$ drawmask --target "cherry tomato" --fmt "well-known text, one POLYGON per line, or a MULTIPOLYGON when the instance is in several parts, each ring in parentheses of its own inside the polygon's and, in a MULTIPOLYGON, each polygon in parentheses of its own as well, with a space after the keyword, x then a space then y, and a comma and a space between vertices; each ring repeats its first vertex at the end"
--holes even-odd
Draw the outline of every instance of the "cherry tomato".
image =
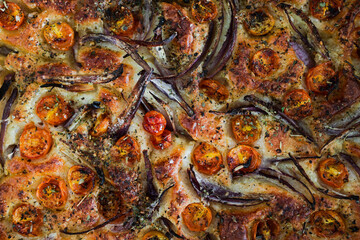
POLYGON ((345 229, 345 224, 343 219, 337 212, 330 210, 324 210, 322 211, 317 211, 312 214, 310 218, 310 222, 314 228, 314 232, 317 236, 327 238, 332 238, 340 235, 344 233, 345 229))
POLYGON ((332 18, 336 16, 340 13, 343 4, 343 0, 310 0, 309 7, 310 7, 310 11, 312 16, 321 20, 332 18))
POLYGON ((273 17, 269 12, 267 9, 257 9, 255 10, 250 12, 246 17, 244 23, 244 25, 247 31, 251 34, 257 36, 262 36, 267 34, 273 29, 275 22, 274 18, 273 17))
POLYGON ((261 130, 261 126, 256 116, 252 115, 241 115, 232 120, 232 130, 236 140, 241 144, 250 145, 252 144, 260 138, 261 130))
POLYGON ((75 194, 84 195, 85 195, 92 191, 93 188, 95 183, 95 173, 89 168, 85 166, 75 165, 70 168, 68 174, 68 182, 71 189, 75 194))
POLYGON ((156 136, 157 135, 161 135, 165 129, 167 123, 165 117, 160 113, 156 111, 150 111, 145 114, 143 122, 143 128, 149 133, 156 136))
POLYGON ((135 18, 134 17, 132 13, 127 7, 123 6, 120 6, 116 7, 108 8, 105 12, 105 22, 109 28, 110 32, 111 31, 115 34, 123 36, 128 36, 132 34, 136 26, 135 18))
POLYGON ((151 231, 147 233, 143 236, 142 240, 168 240, 168 238, 162 233, 158 231, 151 231))
POLYGON ((37 236, 41 234, 41 229, 43 222, 43 215, 40 209, 28 204, 22 204, 15 209, 12 216, 13 230, 24 236, 31 237, 37 236))
POLYGON ((333 64, 329 61, 328 62, 322 63, 313 68, 311 68, 308 72, 306 79, 306 83, 309 90, 316 93, 321 94, 327 94, 334 88, 335 84, 335 79, 336 73, 333 68, 333 64))
POLYGON ((45 207, 52 209, 58 209, 64 206, 67 200, 67 188, 65 182, 61 179, 57 177, 45 177, 38 187, 36 193, 37 198, 38 198, 45 207))
MULTIPOLYGON (((103 215, 105 219, 109 219, 114 217, 124 212, 125 212, 125 207, 123 199, 120 192, 109 189, 104 189, 99 193, 98 198, 99 212, 103 215)), ((126 216, 122 217, 121 217, 114 222, 115 223, 122 221, 125 217, 126 216)))
POLYGON ((319 178, 326 184, 332 187, 337 188, 341 188, 347 181, 348 183, 348 172, 346 166, 338 160, 337 160, 333 158, 329 158, 320 162, 320 163, 317 170, 319 178))
POLYGON ((98 137, 106 133, 107 132, 109 127, 111 123, 111 121, 110 117, 106 114, 101 114, 96 120, 96 121, 91 131, 90 130, 90 135, 94 137, 98 137))
POLYGON ((140 149, 139 145, 135 139, 128 135, 125 135, 117 141, 115 145, 112 147, 111 151, 111 155, 116 161, 125 163, 126 164, 131 166, 132 165, 140 160, 140 149))
POLYGON ((231 172, 234 176, 239 175, 241 175, 255 171, 260 165, 261 163, 261 158, 259 153, 252 147, 244 145, 238 145, 230 150, 228 154, 227 159, 228 165, 231 172))
POLYGON ((253 240, 260 239, 272 240, 277 238, 280 232, 280 227, 277 221, 270 219, 266 219, 268 220, 256 220, 253 225, 252 228, 252 234, 253 240))
POLYGON ((211 224, 212 218, 212 214, 211 210, 207 207, 200 203, 194 203, 187 205, 187 206, 182 212, 182 216, 184 223, 190 231, 198 232, 202 232, 206 230, 209 226, 211 224))
POLYGON ((171 132, 165 129, 163 133, 160 135, 156 135, 158 136, 151 135, 151 137, 150 139, 155 149, 162 150, 167 148, 171 146, 172 144, 172 137, 171 132))
POLYGON ((218 101, 224 101, 229 97, 229 93, 225 86, 219 82, 215 80, 202 80, 199 85, 200 89, 202 89, 208 97, 209 97, 218 101))
POLYGON ((256 76, 261 77, 263 78, 268 76, 277 70, 280 66, 280 59, 277 53, 271 49, 267 48, 257 51, 253 56, 250 65, 251 70, 253 71, 256 76))
POLYGON ((193 163, 196 167, 199 172, 209 175, 211 175, 216 173, 220 170, 223 163, 222 158, 222 156, 219 150, 215 147, 214 146, 204 142, 201 142, 195 149, 193 153, 193 163))
POLYGON ((208 22, 216 18, 217 14, 217 7, 215 3, 211 0, 195 0, 192 5, 191 10, 192 15, 195 20, 200 23, 208 22))
POLYGON ((58 22, 53 24, 46 26, 43 32, 44 37, 48 44, 53 48, 59 50, 63 50, 65 51, 70 49, 74 44, 75 43, 74 38, 74 32, 72 28, 68 23, 64 22, 58 22))
POLYGON ((73 110, 63 98, 57 95, 54 94, 43 97, 37 104, 36 109, 36 113, 42 121, 43 121, 51 125, 59 125, 65 122, 72 116, 73 110))
POLYGON ((18 4, 10 2, 4 2, 4 3, 0 5, 0 26, 5 29, 10 31, 18 29, 20 27, 24 20, 24 13, 18 4))
POLYGON ((284 98, 284 113, 290 117, 296 120, 302 119, 303 118, 312 114, 312 103, 310 97, 306 91, 301 89, 297 89, 287 93, 284 98))
POLYGON ((36 159, 41 157, 45 155, 49 152, 52 145, 52 138, 51 134, 48 130, 39 128, 33 125, 30 125, 24 129, 20 137, 20 142, 19 147, 21 155, 22 156, 31 159, 36 159))

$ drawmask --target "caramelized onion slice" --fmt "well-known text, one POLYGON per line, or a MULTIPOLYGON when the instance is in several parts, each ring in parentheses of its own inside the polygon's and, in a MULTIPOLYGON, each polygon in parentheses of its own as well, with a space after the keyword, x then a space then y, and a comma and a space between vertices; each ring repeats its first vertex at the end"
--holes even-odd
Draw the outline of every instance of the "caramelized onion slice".
POLYGON ((6 75, 4 79, 3 83, 0 89, 0 100, 2 100, 9 88, 11 84, 15 79, 15 74, 13 73, 6 75))

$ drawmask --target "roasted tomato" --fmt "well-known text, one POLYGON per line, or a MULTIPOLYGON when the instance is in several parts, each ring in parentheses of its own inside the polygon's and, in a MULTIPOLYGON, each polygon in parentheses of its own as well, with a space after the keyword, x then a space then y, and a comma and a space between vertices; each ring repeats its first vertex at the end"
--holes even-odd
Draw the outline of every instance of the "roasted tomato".
POLYGON ((4 2, 0 4, 0 26, 5 29, 10 31, 18 29, 20 27, 24 20, 24 13, 18 4, 4 1, 4 2))
POLYGON ((252 144, 259 139, 261 132, 261 126, 256 116, 252 115, 241 115, 232 120, 232 130, 236 140, 241 144, 250 145, 252 144))
POLYGON ((297 89, 287 93, 284 98, 283 107, 284 105, 284 113, 290 117, 296 120, 302 119, 303 118, 312 114, 312 102, 310 97, 306 91, 301 89, 297 89))
POLYGON ((219 150, 215 147, 214 146, 204 142, 198 145, 195 149, 193 153, 193 163, 196 167, 199 172, 209 175, 215 174, 216 173, 220 170, 223 163, 222 158, 222 156, 219 150))
POLYGON ((318 165, 317 171, 319 178, 326 184, 332 187, 337 188, 341 188, 347 181, 348 183, 348 172, 346 166, 341 162, 340 161, 333 158, 329 158, 320 162, 319 167, 318 165))
POLYGON ((167 148, 171 146, 172 144, 172 136, 171 132, 165 129, 163 133, 160 135, 156 135, 158 136, 151 135, 151 137, 150 139, 155 149, 162 150, 167 148))
POLYGON ((197 22, 201 23, 208 22, 216 18, 217 14, 217 7, 215 3, 211 0, 196 0, 192 2, 191 13, 193 17, 197 22))
POLYGON ((14 211, 12 217, 13 229, 17 232, 24 236, 31 237, 37 236, 40 235, 43 222, 43 216, 41 210, 31 205, 27 204, 25 204, 18 206, 14 211))
POLYGON ((159 135, 161 135, 165 129, 167 123, 165 117, 160 113, 156 111, 150 111, 145 114, 143 122, 143 128, 149 133, 156 136, 159 135))
POLYGON ((343 0, 310 0, 310 5, 309 3, 310 11, 312 16, 321 20, 332 18, 336 16, 340 13, 343 4, 343 0))
POLYGON ((227 159, 228 165, 230 170, 234 177, 235 176, 241 175, 255 171, 260 165, 261 163, 261 157, 259 153, 252 147, 244 145, 238 145, 230 150, 228 154, 227 159))
POLYGON ((329 61, 329 62, 322 63, 313 68, 311 68, 308 72, 306 79, 306 84, 309 90, 316 93, 321 94, 326 94, 334 88, 336 81, 336 73, 333 68, 333 64, 329 61))
POLYGON ((72 116, 73 110, 65 100, 60 96, 54 94, 43 97, 37 104, 36 109, 36 113, 42 121, 43 121, 51 125, 59 125, 65 122, 72 116))
POLYGON ((250 67, 256 76, 261 77, 263 78, 268 76, 274 72, 279 68, 280 64, 280 59, 277 53, 271 49, 267 48, 258 51, 254 54, 251 60, 250 67))
POLYGON ((280 227, 277 221, 270 219, 266 219, 268 220, 256 220, 253 225, 252 228, 252 240, 260 239, 264 239, 268 240, 279 239, 277 238, 280 232, 280 227))
POLYGON ((147 233, 143 236, 142 240, 168 240, 168 238, 162 233, 158 231, 151 231, 147 233))
POLYGON ((330 239, 344 233, 345 229, 345 224, 343 218, 336 212, 331 210, 328 210, 324 211, 317 211, 312 214, 310 218, 310 221, 314 229, 314 232, 317 236, 326 238, 330 239))
POLYGON ((194 203, 187 205, 187 206, 182 212, 182 216, 184 223, 190 231, 198 232, 202 232, 206 230, 208 228, 211 223, 212 219, 212 214, 211 209, 207 207, 200 203, 194 203))
POLYGON ((135 139, 128 135, 124 135, 126 136, 121 137, 112 148, 111 151, 111 156, 117 161, 122 162, 126 164, 131 166, 132 165, 140 160, 140 149, 139 145, 135 139))
MULTIPOLYGON (((104 217, 105 219, 109 219, 114 217, 125 212, 125 207, 123 199, 120 192, 111 190, 112 189, 103 189, 98 195, 98 199, 99 211, 104 217)), ((119 222, 123 220, 126 216, 125 217, 125 213, 123 217, 119 217, 115 222, 119 222)))
POLYGON ((36 159, 41 157, 45 155, 50 151, 52 144, 52 138, 51 134, 48 130, 44 129, 42 129, 33 125, 28 125, 30 126, 25 127, 20 137, 19 149, 20 149, 21 156, 31 159, 36 159))
POLYGON ((265 35, 270 32, 273 28, 275 23, 275 21, 273 17, 269 12, 267 9, 256 9, 256 10, 249 12, 245 19, 244 24, 245 27, 249 33, 256 36, 260 36, 265 35))
POLYGON ((199 85, 200 89, 202 89, 208 97, 209 97, 218 101, 222 101, 226 100, 229 96, 229 93, 225 86, 219 82, 215 80, 202 80, 199 85))
POLYGON ((110 117, 106 114, 101 114, 96 120, 94 125, 90 132, 90 135, 94 137, 98 137, 106 133, 107 132, 109 127, 111 123, 111 121, 110 117))
POLYGON ((50 46, 55 49, 59 50, 63 50, 65 51, 70 49, 74 44, 75 43, 74 38, 74 32, 72 28, 68 23, 64 22, 59 22, 52 24, 45 27, 43 33, 45 39, 50 46))
POLYGON ((105 12, 105 22, 108 26, 109 30, 118 35, 124 36, 128 36, 132 34, 136 26, 136 23, 134 17, 132 13, 127 7, 123 6, 117 6, 119 7, 114 7, 108 8, 105 12))
POLYGON ((68 174, 68 182, 71 189, 74 193, 82 195, 89 194, 87 193, 91 192, 94 187, 95 183, 95 173, 89 168, 85 166, 75 165, 70 168, 68 174))
POLYGON ((58 209, 64 206, 67 200, 67 190, 66 183, 61 179, 57 177, 45 177, 38 187, 36 193, 37 198, 38 198, 45 207, 52 209, 58 209))

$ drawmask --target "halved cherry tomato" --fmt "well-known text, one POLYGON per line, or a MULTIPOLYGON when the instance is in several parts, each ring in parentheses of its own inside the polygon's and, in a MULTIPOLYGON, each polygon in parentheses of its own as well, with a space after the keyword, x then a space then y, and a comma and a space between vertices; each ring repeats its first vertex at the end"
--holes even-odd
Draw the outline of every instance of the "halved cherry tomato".
POLYGON ((111 31, 117 35, 128 36, 132 34, 136 26, 136 23, 134 17, 132 13, 127 7, 123 6, 117 6, 119 7, 114 7, 108 8, 105 12, 105 21, 110 30, 111 31))
POLYGON ((316 93, 321 94, 326 94, 334 88, 335 84, 335 80, 336 72, 334 71, 332 62, 328 61, 320 64, 313 68, 311 68, 308 72, 306 79, 306 83, 309 90, 316 93))
POLYGON ((270 240, 277 239, 278 236, 280 232, 280 227, 277 221, 270 219, 266 219, 268 220, 256 220, 253 225, 252 228, 252 239, 250 240, 263 239, 270 240))
POLYGON ((25 127, 20 137, 19 149, 20 149, 21 156, 31 159, 36 159, 41 157, 45 155, 49 152, 52 145, 52 138, 51 134, 48 130, 44 129, 42 129, 33 125, 28 125, 30 126, 25 127))
POLYGON ((310 0, 310 5, 309 3, 310 11, 312 16, 321 20, 332 18, 336 16, 340 13, 343 4, 343 0, 310 0))
POLYGON ((253 35, 257 36, 261 36, 265 35, 270 32, 273 28, 275 23, 275 21, 273 17, 269 12, 267 9, 257 9, 255 10, 250 12, 246 17, 244 23, 244 25, 248 32, 253 35))
POLYGON ((45 177, 38 187, 36 193, 37 198, 38 198, 45 207, 53 209, 58 209, 64 206, 67 200, 67 190, 66 183, 61 179, 57 177, 45 177))
POLYGON ((256 52, 253 56, 250 65, 251 70, 253 71, 255 75, 259 77, 263 77, 263 78, 268 76, 277 70, 280 66, 280 59, 277 53, 271 49, 267 48, 265 48, 256 52))
POLYGON ((182 216, 184 223, 190 231, 198 232, 202 232, 206 230, 209 226, 211 224, 212 218, 212 214, 211 209, 207 207, 200 203, 194 203, 187 205, 187 206, 182 212, 182 216))
POLYGON ((168 240, 168 238, 162 233, 158 231, 151 231, 147 233, 143 236, 142 240, 168 240))
POLYGON ((167 148, 171 146, 172 142, 172 136, 171 132, 165 129, 163 133, 160 135, 156 135, 158 136, 151 135, 151 137, 150 139, 155 149, 162 150, 167 148))
POLYGON ((219 150, 215 147, 214 146, 204 142, 201 142, 195 149, 193 153, 193 163, 197 168, 198 171, 205 174, 211 175, 216 173, 220 170, 223 163, 222 158, 222 156, 219 150))
POLYGON ((232 120, 232 130, 236 140, 241 144, 250 145, 252 144, 259 139, 261 132, 261 126, 256 116, 252 115, 241 115, 232 120))
POLYGON ((283 102, 284 109, 284 113, 290 117, 296 120, 302 119, 303 118, 312 114, 312 102, 310 97, 306 91, 302 89, 297 89, 287 93, 284 98, 284 104, 283 102))
POLYGON ((241 175, 255 171, 260 165, 261 163, 261 157, 259 153, 252 147, 244 145, 238 145, 230 150, 228 154, 227 159, 228 165, 231 172, 234 176, 239 175, 241 175))
POLYGON ((195 0, 192 5, 191 10, 192 15, 195 20, 200 23, 208 22, 216 18, 217 14, 217 7, 215 3, 211 0, 195 0))
POLYGON ((126 136, 121 137, 111 149, 111 156, 117 161, 122 162, 126 164, 131 166, 132 165, 140 160, 140 149, 139 145, 135 139, 128 135, 124 135, 126 136))
POLYGON ((58 22, 53 24, 46 26, 43 32, 44 37, 48 44, 53 48, 59 50, 63 50, 65 51, 70 49, 74 44, 75 43, 74 38, 74 32, 72 28, 68 23, 64 22, 58 22))
POLYGON ((360 158, 360 144, 358 144, 354 142, 345 141, 343 146, 344 146, 345 151, 349 154, 356 157, 360 158))
POLYGON ((13 230, 24 236, 31 237, 37 236, 40 235, 43 222, 43 215, 40 209, 28 204, 25 204, 18 206, 14 211, 12 216, 13 230))
POLYGON ((320 237, 331 238, 338 236, 344 233, 345 229, 345 224, 343 219, 337 212, 330 210, 324 210, 320 211, 317 211, 312 214, 310 218, 310 221, 314 229, 315 234, 320 237))
POLYGON ((96 120, 96 121, 91 131, 90 130, 90 135, 94 137, 98 137, 102 135, 107 132, 108 129, 111 123, 111 121, 110 117, 106 114, 101 114, 96 120))
POLYGON ((156 136, 157 135, 161 135, 165 129, 167 123, 165 117, 160 113, 156 111, 150 111, 146 113, 144 117, 143 124, 144 129, 149 133, 156 136))
POLYGON ((0 26, 5 29, 10 31, 18 29, 20 27, 24 20, 24 13, 18 4, 10 2, 4 2, 4 3, 0 5, 0 26))
POLYGON ((320 162, 320 163, 317 170, 319 178, 326 184, 332 187, 337 188, 341 188, 347 181, 348 183, 348 177, 349 175, 346 166, 338 160, 337 160, 333 158, 329 158, 320 162))
POLYGON ((73 110, 65 100, 60 96, 54 94, 43 97, 37 104, 36 109, 36 113, 40 118, 43 121, 51 125, 59 125, 65 122, 72 116, 73 110))
POLYGON ((215 80, 202 80, 199 85, 200 89, 202 89, 208 97, 212 98, 218 101, 225 101, 229 96, 229 92, 224 85, 219 82, 215 80))
POLYGON ((95 173, 89 168, 85 166, 75 165, 70 168, 68 174, 68 179, 69 185, 72 191, 76 194, 85 195, 90 192, 93 188, 95 183, 95 173))
MULTIPOLYGON (((103 215, 105 219, 109 219, 115 217, 115 216, 120 214, 125 211, 125 207, 123 199, 120 192, 109 189, 103 189, 98 195, 98 201, 99 212, 103 215)), ((121 217, 114 222, 115 223, 122 221, 126 216, 124 215, 125 216, 121 217)))

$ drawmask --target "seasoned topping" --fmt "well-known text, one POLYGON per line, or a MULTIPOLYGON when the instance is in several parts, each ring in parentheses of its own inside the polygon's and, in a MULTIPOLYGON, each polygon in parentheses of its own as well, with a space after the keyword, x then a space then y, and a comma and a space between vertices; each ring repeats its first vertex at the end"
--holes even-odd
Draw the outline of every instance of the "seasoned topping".
POLYGON ((277 70, 280 66, 280 59, 277 53, 271 49, 267 48, 257 51, 253 56, 250 65, 251 70, 253 71, 255 75, 259 77, 263 77, 263 78, 268 76, 277 70))
POLYGON ((200 203, 192 203, 187 206, 182 212, 182 216, 184 223, 190 231, 198 232, 202 232, 206 230, 209 226, 211 224, 212 218, 212 214, 210 208, 207 207, 200 203))
POLYGON ((96 121, 91 131, 90 130, 90 135, 94 137, 98 137, 102 135, 107 132, 108 129, 111 123, 111 121, 110 117, 106 114, 102 114, 98 117, 97 117, 96 121))
POLYGON ((252 234, 253 240, 258 239, 270 240, 277 239, 278 236, 280 231, 280 227, 277 221, 270 219, 266 219, 268 220, 256 220, 253 225, 252 228, 252 234))
POLYGON ((273 28, 275 23, 273 16, 269 13, 267 9, 256 9, 248 14, 244 22, 245 27, 249 33, 256 36, 260 36, 265 35, 270 32, 273 28))
POLYGON ((44 37, 48 44, 53 48, 59 50, 63 50, 65 51, 70 49, 74 44, 74 32, 72 28, 68 23, 64 22, 58 22, 53 24, 46 26, 43 32, 44 37))
POLYGON ((132 165, 140 160, 140 148, 136 140, 130 136, 129 135, 125 135, 117 141, 115 145, 112 147, 111 151, 111 155, 115 160, 123 163, 128 165, 132 165))
POLYGON ((59 125, 67 121, 72 115, 73 111, 72 109, 66 101, 61 97, 57 95, 54 94, 43 97, 37 104, 36 109, 36 113, 40 118, 43 121, 51 125, 59 125))
POLYGON ((329 158, 320 162, 320 163, 317 170, 319 178, 326 184, 332 187, 337 188, 341 188, 344 184, 344 183, 348 182, 348 172, 346 166, 341 162, 340 161, 333 158, 329 158))
POLYGON ((146 131, 151 134, 157 136, 157 135, 161 135, 164 131, 166 126, 166 120, 164 116, 160 113, 156 111, 150 111, 145 114, 143 122, 143 126, 146 131))
POLYGON ((243 145, 238 145, 238 146, 231 149, 228 154, 227 159, 228 165, 231 172, 234 176, 241 175, 255 171, 260 165, 261 163, 261 158, 259 153, 253 148, 249 146, 243 145))
POLYGON ((354 143, 356 142, 345 141, 344 144, 344 148, 348 154, 352 155, 353 156, 360 158, 360 144, 354 143))
POLYGON ((171 132, 165 129, 163 133, 160 135, 154 136, 156 135, 152 135, 150 139, 155 149, 162 150, 167 148, 171 146, 172 142, 172 137, 171 132))
POLYGON ((225 86, 219 82, 215 80, 202 80, 199 85, 200 89, 204 91, 207 96, 218 101, 222 101, 226 100, 229 96, 229 93, 225 86))
POLYGON ((223 163, 222 158, 222 156, 219 150, 215 147, 214 146, 204 142, 199 144, 195 149, 193 153, 193 163, 196 167, 199 172, 210 175, 217 173, 220 170, 223 163))
POLYGON ((195 0, 192 5, 191 12, 192 15, 195 20, 200 23, 208 22, 216 18, 217 14, 217 7, 215 3, 211 0, 195 0))
POLYGON ((14 210, 12 217, 13 229, 17 232, 24 236, 31 237, 40 235, 41 231, 41 227, 43 223, 43 217, 41 212, 40 209, 28 204, 24 204, 19 206, 14 210))
POLYGON ((335 82, 335 76, 336 74, 333 68, 332 62, 328 62, 322 63, 313 68, 310 69, 307 75, 306 79, 306 83, 309 90, 316 93, 321 94, 326 94, 334 88, 335 82))
POLYGON ((354 29, 351 35, 352 35, 352 39, 354 46, 352 53, 352 56, 355 58, 359 59, 360 57, 360 27, 358 27, 354 29))
POLYGON ((283 107, 284 105, 284 113, 290 117, 296 120, 303 118, 312 114, 312 103, 310 97, 306 91, 301 89, 297 89, 289 92, 285 95, 284 100, 283 107))
POLYGON ((321 237, 330 238, 335 237, 341 234, 345 231, 345 225, 344 221, 340 215, 336 212, 331 210, 326 210, 328 211, 318 211, 313 213, 310 220, 312 225, 314 229, 314 233, 318 236, 321 237))
POLYGON ((134 17, 132 13, 129 9, 124 6, 120 6, 116 7, 108 8, 105 12, 105 21, 109 29, 114 33, 118 35, 127 36, 131 35, 133 33, 135 26, 135 21, 134 17))
POLYGON ((241 115, 232 120, 232 130, 235 138, 239 143, 247 145, 251 145, 252 144, 259 139, 261 132, 261 126, 256 116, 250 115, 241 115))
POLYGON ((342 7, 343 1, 341 0, 310 0, 310 6, 309 4, 311 15, 321 20, 332 18, 336 16, 340 13, 342 7))
POLYGON ((25 127, 20 137, 20 142, 19 147, 21 155, 21 156, 32 159, 36 159, 41 157, 45 155, 49 152, 52 145, 52 138, 51 134, 48 130, 39 128, 33 125, 28 125, 30 126, 25 127))
POLYGON ((5 29, 10 31, 18 29, 20 27, 24 20, 24 13, 18 4, 10 2, 3 2, 1 3, 0 4, 0 26, 5 29))
POLYGON ((36 193, 37 198, 38 198, 45 207, 53 209, 58 209, 64 206, 67 200, 67 188, 65 183, 62 179, 55 177, 45 177, 38 187, 36 193))
POLYGON ((73 192, 77 194, 84 195, 88 193, 93 189, 95 182, 95 173, 89 168, 85 166, 75 165, 77 166, 73 166, 69 169, 68 176, 68 182, 70 187, 73 192))
POLYGON ((147 233, 143 236, 142 240, 168 240, 168 238, 162 233, 158 231, 151 231, 147 233))
MULTIPOLYGON (((124 212, 125 208, 124 204, 123 199, 121 196, 120 192, 115 191, 108 189, 104 189, 99 193, 98 198, 99 209, 100 213, 104 216, 105 219, 109 219, 114 217, 124 212)), ((116 221, 118 221, 124 218, 125 216, 122 218, 120 218, 116 221)))

